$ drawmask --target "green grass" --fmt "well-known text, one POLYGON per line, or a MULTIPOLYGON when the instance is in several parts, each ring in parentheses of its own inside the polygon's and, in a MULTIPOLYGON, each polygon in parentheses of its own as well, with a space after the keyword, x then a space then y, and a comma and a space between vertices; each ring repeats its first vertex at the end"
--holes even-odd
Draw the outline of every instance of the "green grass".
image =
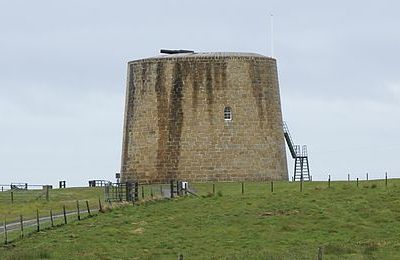
POLYGON ((193 186, 202 196, 150 202, 134 207, 130 205, 90 218, 64 226, 35 233, 29 237, 0 248, 0 259, 38 259, 42 258, 61 259, 176 259, 180 253, 187 259, 316 259, 318 247, 323 247, 324 259, 400 259, 400 180, 390 180, 387 190, 383 181, 360 182, 358 189, 355 182, 332 182, 329 190, 326 182, 305 183, 301 194, 297 183, 275 182, 273 194, 268 183, 245 183, 245 192, 242 196, 240 183, 216 183, 216 194, 212 196, 212 184, 198 184, 193 186))
POLYGON ((46 200, 45 192, 41 190, 13 191, 14 201, 15 202, 11 203, 11 191, 4 192, 0 192, 0 217, 2 217, 1 222, 5 218, 10 222, 18 220, 20 215, 23 215, 24 219, 31 219, 36 217, 36 211, 38 208, 40 216, 48 216, 51 208, 56 213, 62 212, 63 205, 65 205, 67 211, 72 210, 76 210, 76 200, 84 201, 88 199, 90 207, 97 207, 99 198, 104 202, 104 189, 100 187, 96 188, 77 188, 55 189, 49 191, 49 201, 46 200))

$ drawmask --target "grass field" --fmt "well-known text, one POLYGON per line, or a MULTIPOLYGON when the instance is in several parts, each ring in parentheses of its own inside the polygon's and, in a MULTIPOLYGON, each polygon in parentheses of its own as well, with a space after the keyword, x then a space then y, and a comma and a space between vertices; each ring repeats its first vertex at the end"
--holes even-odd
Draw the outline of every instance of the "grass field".
POLYGON ((150 202, 137 206, 128 205, 88 219, 36 233, 26 238, 0 248, 0 259, 29 259, 40 258, 63 259, 176 259, 180 253, 187 259, 316 259, 319 246, 323 248, 324 259, 400 259, 400 180, 390 180, 386 189, 383 181, 360 182, 359 187, 353 182, 332 182, 329 190, 326 182, 305 183, 303 190, 300 194, 298 183, 275 182, 273 194, 268 183, 245 183, 243 195, 240 183, 217 183, 215 195, 212 195, 212 184, 198 184, 193 186, 202 196, 150 202))
POLYGON ((13 194, 14 200, 12 204, 10 199, 11 195, 11 191, 0 192, 0 216, 3 221, 5 217, 9 221, 16 221, 21 214, 26 219, 35 218, 37 208, 39 211, 40 215, 49 215, 50 208, 51 209, 56 212, 61 212, 64 204, 67 210, 76 210, 76 200, 89 201, 90 205, 97 207, 99 198, 104 202, 104 189, 99 187, 100 188, 77 188, 55 189, 49 191, 49 201, 46 201, 45 195, 42 190, 15 191, 13 194))

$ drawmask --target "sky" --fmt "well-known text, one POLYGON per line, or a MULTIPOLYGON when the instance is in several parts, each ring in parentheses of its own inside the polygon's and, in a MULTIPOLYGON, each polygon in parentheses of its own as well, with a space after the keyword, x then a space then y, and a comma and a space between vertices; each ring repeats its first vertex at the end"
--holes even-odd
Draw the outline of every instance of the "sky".
MULTIPOLYGON (((352 178, 363 179, 368 171, 370 178, 382 178, 387 171, 390 177, 400 177, 400 165, 397 158, 400 148, 400 77, 399 71, 400 47, 400 3, 396 1, 238 1, 234 0, 216 1, 151 0, 147 1, 104 1, 96 0, 42 1, 0 0, 0 185, 15 182, 57 185, 59 180, 67 180, 67 186, 83 186, 91 179, 113 180, 120 167, 127 61, 158 55, 160 49, 189 49, 198 52, 228 51, 251 52, 271 56, 271 14, 273 14, 273 57, 277 58, 283 116, 296 143, 308 145, 311 172, 314 180, 326 180, 329 173, 333 180, 346 179, 349 172, 352 178)), ((288 153, 289 174, 292 175, 293 161, 288 153)))

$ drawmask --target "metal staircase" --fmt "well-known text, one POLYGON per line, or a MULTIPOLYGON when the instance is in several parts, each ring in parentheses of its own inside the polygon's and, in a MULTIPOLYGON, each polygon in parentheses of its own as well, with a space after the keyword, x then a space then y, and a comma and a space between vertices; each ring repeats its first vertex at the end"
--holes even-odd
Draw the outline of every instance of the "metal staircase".
POLYGON ((305 145, 301 146, 299 145, 295 145, 291 136, 288 128, 286 122, 283 122, 283 127, 285 139, 288 145, 291 154, 293 159, 295 159, 293 179, 295 181, 300 180, 307 181, 311 181, 308 156, 307 150, 307 146, 305 145))

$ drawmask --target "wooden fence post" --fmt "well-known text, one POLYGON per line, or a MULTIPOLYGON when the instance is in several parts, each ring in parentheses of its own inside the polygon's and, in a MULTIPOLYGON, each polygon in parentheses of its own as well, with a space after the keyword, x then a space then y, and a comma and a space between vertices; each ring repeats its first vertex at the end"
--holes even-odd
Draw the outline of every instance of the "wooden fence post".
POLYGON ((80 213, 79 201, 77 199, 76 203, 77 207, 77 216, 78 220, 81 220, 80 213))
POLYGON ((318 247, 318 255, 317 259, 320 260, 322 260, 323 255, 322 248, 323 247, 318 247))
POLYGON ((303 175, 300 180, 300 192, 304 191, 303 190, 303 175))
POLYGON ((39 211, 37 208, 37 215, 36 213, 37 221, 37 232, 41 231, 40 230, 40 226, 39 215, 39 211))
POLYGON ((359 179, 358 177, 356 183, 357 181, 357 188, 359 185, 359 179))
POLYGON ((331 185, 330 184, 331 180, 331 176, 329 174, 328 181, 328 187, 329 189, 331 185))
POLYGON ((212 193, 215 194, 215 183, 213 183, 212 186, 212 193))
POLYGON ((368 182, 369 177, 368 179, 368 171, 366 174, 366 179, 368 182))
POLYGON ((4 244, 7 244, 8 242, 7 226, 7 221, 5 216, 4 221, 4 244))
POLYGON ((66 211, 65 205, 63 205, 63 211, 64 219, 64 223, 67 224, 67 220, 66 211))
POLYGON ((87 199, 86 201, 87 211, 89 216, 91 217, 92 216, 90 210, 89 203, 87 199))
POLYGON ((161 184, 160 186, 160 194, 162 198, 163 196, 163 188, 161 184))
POLYGON ((385 173, 385 186, 387 189, 388 181, 388 176, 386 171, 385 173))
POLYGON ((46 201, 49 201, 49 187, 50 186, 46 185, 46 201))
POLYGON ((153 189, 152 186, 150 191, 151 195, 152 200, 154 195, 153 193, 153 189))
POLYGON ((50 208, 50 213, 51 227, 54 227, 54 223, 52 210, 50 208))
POLYGON ((20 215, 20 237, 23 238, 24 237, 23 222, 23 217, 24 216, 20 215))
POLYGON ((141 192, 142 198, 143 200, 145 196, 144 193, 144 185, 141 186, 141 192))
MULTIPOLYGON (((99 212, 102 212, 103 211, 101 202, 100 197, 98 201, 99 201, 99 212)), ((134 201, 134 200, 133 199, 133 201, 134 201)))
POLYGON ((242 182, 241 185, 241 190, 243 196, 244 193, 244 182, 242 182))
POLYGON ((12 190, 11 192, 11 202, 13 205, 14 201, 14 195, 12 190))
POLYGON ((348 174, 348 181, 350 181, 350 174, 348 174))
POLYGON ((274 192, 274 184, 272 180, 270 184, 271 188, 270 186, 271 189, 271 192, 274 192))

